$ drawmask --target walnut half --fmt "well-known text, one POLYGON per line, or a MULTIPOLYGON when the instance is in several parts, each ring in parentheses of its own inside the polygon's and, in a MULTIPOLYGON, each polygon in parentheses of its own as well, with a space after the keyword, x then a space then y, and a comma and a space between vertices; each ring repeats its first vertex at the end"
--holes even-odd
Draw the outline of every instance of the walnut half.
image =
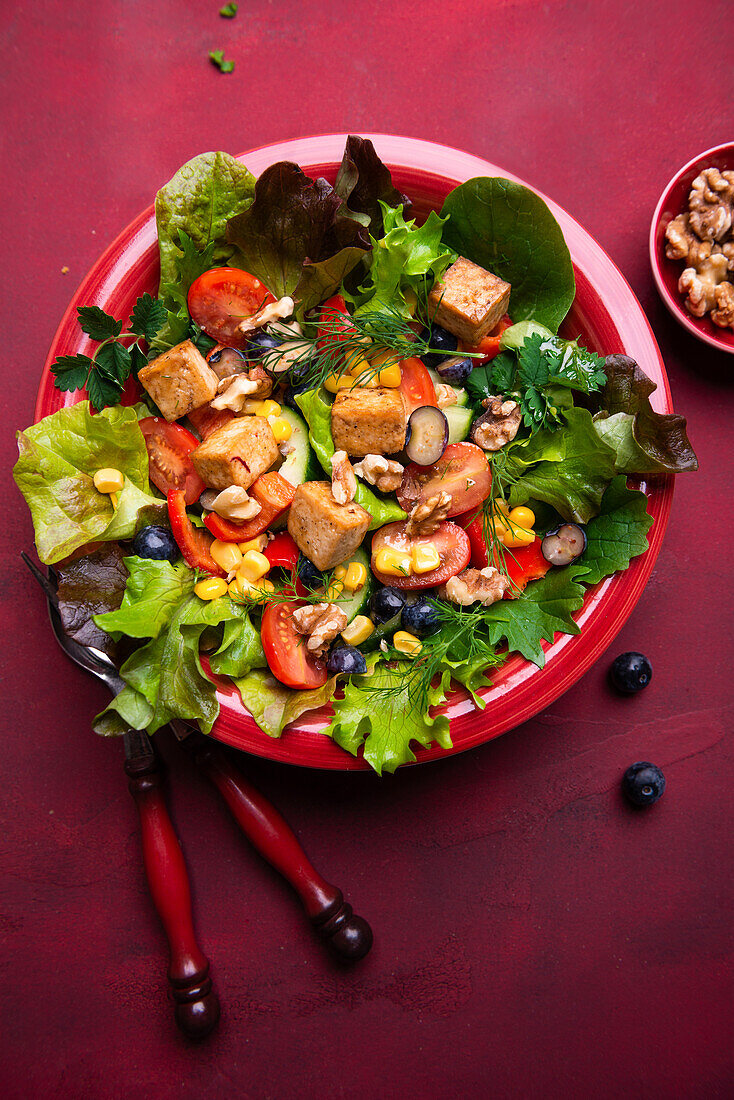
POLYGON ((516 437, 521 421, 521 410, 515 400, 505 400, 500 396, 489 396, 482 403, 487 411, 474 421, 470 434, 471 441, 486 451, 496 452, 516 437))
POLYGON ((316 656, 322 656, 328 648, 331 642, 347 625, 347 616, 344 611, 332 603, 320 603, 302 606, 293 612, 293 621, 298 633, 309 636, 306 645, 308 652, 316 656))
POLYGON ((493 566, 488 566, 480 570, 470 568, 465 570, 457 576, 449 579, 439 591, 440 596, 463 607, 477 602, 487 606, 499 601, 510 586, 510 580, 493 566))
POLYGON ((406 534, 410 537, 429 537, 447 517, 452 503, 452 495, 444 490, 429 498, 424 502, 414 505, 410 512, 406 527, 406 534))
POLYGON ((354 473, 369 484, 375 487, 381 492, 395 492, 400 486, 403 478, 404 468, 401 463, 395 460, 388 459, 381 455, 373 454, 367 454, 362 460, 353 467, 354 473))
POLYGON ((693 316, 701 317, 716 306, 716 288, 726 280, 727 268, 727 258, 722 252, 712 256, 699 266, 698 270, 694 267, 689 267, 684 270, 679 279, 678 286, 679 292, 687 294, 685 306, 693 316))
POLYGON ((711 311, 711 320, 719 327, 730 327, 734 330, 734 286, 728 282, 722 282, 715 288, 715 294, 716 308, 711 311))
POLYGON ((344 505, 349 503, 354 499, 357 489, 357 484, 355 474, 346 452, 342 450, 337 450, 332 457, 332 470, 331 474, 332 484, 332 494, 337 503, 344 505))

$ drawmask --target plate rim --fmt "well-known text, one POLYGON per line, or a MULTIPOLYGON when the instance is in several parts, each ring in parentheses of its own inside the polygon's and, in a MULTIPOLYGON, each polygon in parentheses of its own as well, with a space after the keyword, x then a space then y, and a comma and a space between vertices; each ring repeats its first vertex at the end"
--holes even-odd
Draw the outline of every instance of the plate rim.
MULTIPOLYGON (((588 590, 577 617, 583 622, 613 595, 618 596, 615 614, 594 622, 592 633, 582 628, 578 635, 561 635, 544 649, 554 657, 540 670, 531 668, 525 678, 537 686, 546 685, 551 673, 558 673, 556 657, 571 645, 577 661, 558 685, 539 691, 539 699, 526 704, 523 710, 495 730, 481 729, 484 712, 472 709, 478 730, 450 749, 435 746, 417 749, 415 764, 441 759, 473 748, 525 722, 568 690, 602 654, 626 621, 641 596, 659 552, 670 515, 674 482, 674 475, 663 475, 653 480, 658 508, 646 553, 634 559, 630 567, 588 590)), ((556 218, 585 245, 594 261, 603 259, 605 271, 632 310, 635 322, 650 344, 646 350, 656 358, 659 374, 653 402, 662 411, 672 411, 672 400, 667 372, 650 323, 629 284, 602 246, 564 208, 517 176, 484 159, 446 145, 395 135, 368 133, 360 135, 373 141, 383 161, 395 170, 416 171, 454 185, 475 175, 498 175, 529 187, 546 202, 556 218), (445 171, 437 171, 437 162, 445 171)), ((153 204, 149 205, 118 234, 81 281, 56 329, 43 370, 35 407, 35 420, 46 414, 51 391, 59 398, 48 369, 68 328, 73 330, 78 351, 93 343, 76 330, 76 305, 100 303, 119 284, 125 270, 130 271, 156 242, 153 204)), ((343 771, 371 770, 360 754, 356 759, 320 733, 321 741, 295 749, 287 741, 300 731, 310 738, 315 731, 298 721, 276 740, 263 733, 247 713, 241 716, 251 735, 241 736, 230 728, 224 706, 212 733, 216 738, 245 751, 294 766, 343 771)), ((258 174, 276 160, 294 159, 309 171, 339 163, 347 133, 327 133, 262 145, 236 157, 258 174)), ((525 668, 530 663, 515 654, 502 668, 525 668)), ((220 703, 233 695, 240 698, 233 684, 219 690, 220 703)), ((574 257, 575 269, 587 278, 582 261, 591 257, 574 257)), ((604 305, 608 316, 617 329, 618 321, 604 305)), ((590 277, 590 288, 601 297, 590 277)))

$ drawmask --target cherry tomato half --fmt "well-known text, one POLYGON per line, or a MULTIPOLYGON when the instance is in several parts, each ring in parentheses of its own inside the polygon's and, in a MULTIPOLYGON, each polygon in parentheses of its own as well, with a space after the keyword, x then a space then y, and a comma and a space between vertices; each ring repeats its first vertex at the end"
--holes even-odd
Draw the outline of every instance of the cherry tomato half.
POLYGON ((250 495, 261 504, 261 511, 254 518, 243 523, 237 523, 224 519, 213 512, 208 515, 204 521, 206 527, 215 537, 223 541, 247 541, 262 533, 291 503, 295 494, 295 487, 278 473, 274 471, 261 475, 252 485, 249 490, 250 495))
POLYGON ((411 539, 406 533, 406 522, 390 523, 377 531, 372 539, 372 562, 379 550, 386 546, 401 550, 408 550, 417 545, 432 545, 438 550, 441 565, 428 573, 405 576, 395 576, 384 574, 372 567, 373 574, 381 584, 404 589, 419 589, 432 587, 442 584, 465 569, 470 557, 470 543, 466 532, 455 524, 444 520, 431 536, 411 539))
POLYGON ((265 656, 273 675, 282 683, 289 687, 304 690, 323 687, 328 678, 326 662, 309 654, 306 647, 307 637, 298 633, 293 622, 292 613, 301 603, 269 603, 263 614, 261 626, 261 640, 265 656))
POLYGON ((187 301, 189 312, 193 320, 210 336, 223 345, 239 348, 246 347, 247 339, 237 328, 243 320, 252 316, 264 305, 276 300, 265 285, 252 274, 235 268, 221 267, 206 272, 194 281, 189 290, 187 301))
POLYGON ((224 572, 211 557, 210 548, 212 540, 209 534, 201 529, 194 527, 187 515, 184 494, 182 490, 172 490, 167 493, 168 514, 172 532, 186 563, 193 569, 201 569, 215 576, 224 576, 224 572))
POLYGON ((492 331, 476 345, 468 345, 460 341, 460 351, 477 353, 483 357, 472 361, 475 366, 489 361, 497 356, 500 350, 500 338, 504 330, 512 326, 513 322, 508 314, 505 314, 492 331))
POLYGON ((149 477, 155 487, 164 494, 175 489, 183 490, 186 505, 196 502, 206 485, 196 472, 190 456, 200 443, 195 436, 177 423, 170 423, 161 417, 151 417, 142 418, 139 425, 144 436, 149 459, 149 477))
POLYGON ((230 409, 215 410, 209 404, 188 413, 187 418, 203 441, 214 432, 228 423, 235 415, 230 409))
POLYGON ((435 388, 427 368, 418 357, 410 357, 401 361, 401 376, 400 391, 404 400, 407 417, 415 409, 422 406, 430 406, 437 407, 435 388))
POLYGON ((430 466, 423 466, 413 463, 405 468, 401 485, 397 493, 400 505, 408 513, 415 504, 423 502, 442 491, 450 493, 453 500, 448 515, 456 516, 476 508, 490 493, 492 482, 491 471, 484 452, 472 443, 458 442, 447 446, 441 458, 430 466))

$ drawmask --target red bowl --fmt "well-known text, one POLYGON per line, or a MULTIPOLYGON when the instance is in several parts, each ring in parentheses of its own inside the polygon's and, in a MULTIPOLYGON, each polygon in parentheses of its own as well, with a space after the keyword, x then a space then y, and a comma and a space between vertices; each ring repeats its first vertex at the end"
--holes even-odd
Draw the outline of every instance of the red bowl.
MULTIPOLYGON (((659 476, 642 483, 654 523, 649 536, 650 548, 625 571, 590 589, 576 619, 582 631, 578 636, 560 635, 552 645, 544 644, 546 663, 542 671, 515 654, 495 675, 493 685, 481 693, 488 706, 478 712, 463 689, 453 693, 444 708, 450 719, 454 749, 417 749, 417 762, 425 762, 481 744, 522 723, 547 706, 579 679, 611 642, 639 600, 660 549, 672 502, 673 476, 659 476)), ((624 352, 632 355, 658 387, 651 401, 658 412, 672 412, 671 396, 661 356, 646 317, 628 284, 608 256, 577 222, 550 200, 545 199, 559 222, 573 258, 577 284, 576 298, 562 330, 602 354, 624 352)), ((40 383, 35 413, 36 420, 82 398, 80 394, 64 394, 55 388, 48 367, 57 355, 89 350, 90 342, 76 324, 76 308, 83 304, 98 304, 120 318, 128 316, 136 297, 145 290, 155 292, 158 279, 158 260, 153 207, 142 213, 105 252, 74 295, 54 339, 40 383)), ((292 764, 340 770, 365 769, 369 767, 360 757, 355 759, 321 733, 330 712, 324 708, 306 715, 275 740, 265 735, 253 721, 232 684, 217 681, 221 712, 212 732, 220 740, 251 753, 292 764)), ((389 165, 398 188, 412 197, 419 216, 441 206, 445 195, 458 183, 482 175, 516 178, 498 167, 459 150, 413 139, 377 134, 369 135, 382 159, 389 165)), ((274 162, 285 159, 297 162, 311 175, 323 175, 333 181, 347 135, 331 134, 263 147, 240 157, 256 175, 274 162)))
POLYGON ((729 353, 734 353, 734 330, 720 328, 711 321, 708 315, 698 318, 689 313, 684 304, 684 297, 678 290, 678 280, 684 268, 682 260, 669 260, 665 254, 665 231, 671 220, 688 208, 688 197, 692 182, 702 169, 713 166, 721 171, 734 169, 734 143, 726 143, 709 149, 687 163, 667 184, 656 207, 651 224, 649 243, 650 260, 655 283, 665 306, 677 321, 694 336, 712 346, 729 353))

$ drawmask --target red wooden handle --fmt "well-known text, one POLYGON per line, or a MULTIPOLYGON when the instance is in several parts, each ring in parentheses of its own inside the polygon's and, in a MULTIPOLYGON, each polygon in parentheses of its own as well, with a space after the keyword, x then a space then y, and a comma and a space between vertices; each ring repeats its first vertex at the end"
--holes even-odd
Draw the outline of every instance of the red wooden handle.
POLYGON ((341 891, 326 881, 313 867, 290 827, 281 815, 231 764, 226 754, 209 742, 192 738, 197 763, 219 790, 244 833, 256 849, 295 889, 312 924, 342 958, 358 960, 369 952, 373 941, 372 931, 366 920, 354 914, 351 905, 345 901, 341 891))
POLYGON ((151 895, 168 940, 170 952, 168 979, 175 1005, 175 1019, 182 1032, 191 1038, 201 1038, 211 1032, 218 1022, 220 1012, 218 999, 212 988, 208 961, 197 945, 192 920, 190 888, 184 858, 167 810, 160 785, 160 778, 155 757, 151 755, 127 760, 124 765, 129 781, 129 788, 138 808, 141 823, 144 864, 151 895))

